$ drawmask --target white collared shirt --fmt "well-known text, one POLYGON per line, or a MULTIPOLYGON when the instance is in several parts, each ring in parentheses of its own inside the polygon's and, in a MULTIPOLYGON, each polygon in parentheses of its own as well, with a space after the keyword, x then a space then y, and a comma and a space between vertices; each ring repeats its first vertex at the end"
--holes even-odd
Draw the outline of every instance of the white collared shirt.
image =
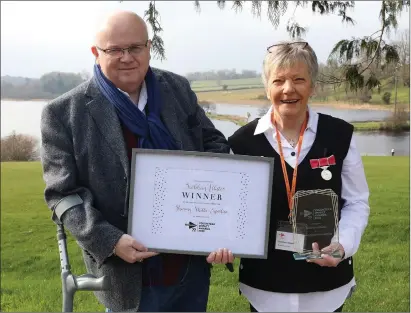
MULTIPOLYGON (((143 81, 140 92, 139 99, 137 105, 137 106, 145 115, 145 111, 144 110, 147 103, 148 98, 147 89, 145 81, 143 81)), ((127 96, 130 97, 128 93, 124 91, 119 88, 116 88, 120 91, 127 96)))
MULTIPOLYGON (((348 152, 343 164, 341 176, 342 180, 341 197, 346 201, 341 211, 341 218, 339 224, 339 240, 345 251, 345 259, 352 256, 358 251, 362 235, 367 225, 370 208, 368 203, 369 193, 361 157, 352 138, 348 152)), ((315 292, 299 294, 279 293, 264 291, 240 283, 240 291, 259 312, 332 312, 341 306, 350 294, 352 289, 356 284, 354 277, 349 283, 334 290, 323 292, 315 292)), ((319 115, 309 107, 309 119, 305 132, 298 163, 302 161, 310 150, 316 136, 319 115)), ((258 122, 254 135, 263 133, 275 151, 279 153, 275 127, 271 123, 271 108, 258 122)), ((280 132, 281 139, 285 162, 294 168, 296 163, 297 150, 291 146, 280 132)))

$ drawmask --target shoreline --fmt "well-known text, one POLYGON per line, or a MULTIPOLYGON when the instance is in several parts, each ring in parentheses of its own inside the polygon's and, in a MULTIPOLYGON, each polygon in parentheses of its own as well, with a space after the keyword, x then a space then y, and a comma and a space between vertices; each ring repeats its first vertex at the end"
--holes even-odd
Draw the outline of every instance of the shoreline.
MULTIPOLYGON (((354 104, 331 101, 329 102, 315 102, 309 103, 309 106, 314 107, 324 107, 336 109, 357 110, 389 111, 394 112, 394 105, 363 104, 354 104)), ((240 99, 234 100, 224 99, 220 99, 217 101, 213 99, 205 100, 213 104, 221 104, 237 106, 252 106, 260 108, 270 105, 269 101, 264 100, 252 99, 240 99)), ((54 99, 22 99, 6 98, 2 98, 1 101, 20 102, 48 102, 54 99)), ((403 109, 408 112, 410 111, 410 106, 406 106, 405 104, 398 104, 396 109, 403 109)), ((204 101, 204 100, 198 100, 198 104, 204 101)))
MULTIPOLYGON (((354 132, 386 132, 397 133, 410 132, 410 122, 408 122, 404 125, 390 125, 389 123, 381 121, 366 121, 364 122, 350 122, 354 127, 354 132)), ((249 121, 244 117, 233 115, 218 114, 210 113, 205 114, 211 119, 231 122, 241 127, 242 126, 246 125, 249 121)))
MULTIPOLYGON (((390 111, 393 113, 394 109, 393 105, 388 105, 366 104, 351 104, 347 103, 335 102, 329 101, 331 102, 313 102, 308 104, 309 106, 314 107, 325 107, 337 109, 360 110, 390 111)), ((264 107, 270 105, 270 103, 266 101, 262 100, 246 100, 246 99, 231 101, 222 99, 218 101, 208 101, 214 103, 230 105, 252 106, 259 107, 264 107)), ((404 104, 400 104, 396 109, 405 109, 406 111, 410 111, 410 108, 405 106, 404 104)))

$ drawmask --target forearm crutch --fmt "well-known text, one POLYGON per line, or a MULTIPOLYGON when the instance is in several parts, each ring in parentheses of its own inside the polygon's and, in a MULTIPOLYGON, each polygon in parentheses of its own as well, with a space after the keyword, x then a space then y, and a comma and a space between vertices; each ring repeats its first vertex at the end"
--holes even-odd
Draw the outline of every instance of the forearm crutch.
POLYGON ((97 278, 93 275, 89 274, 85 274, 80 276, 76 276, 71 273, 71 270, 67 251, 66 236, 64 226, 60 224, 57 224, 57 236, 61 266, 62 291, 63 303, 62 308, 62 312, 73 312, 73 302, 75 293, 77 290, 96 291, 107 290, 109 286, 109 279, 105 276, 97 278))

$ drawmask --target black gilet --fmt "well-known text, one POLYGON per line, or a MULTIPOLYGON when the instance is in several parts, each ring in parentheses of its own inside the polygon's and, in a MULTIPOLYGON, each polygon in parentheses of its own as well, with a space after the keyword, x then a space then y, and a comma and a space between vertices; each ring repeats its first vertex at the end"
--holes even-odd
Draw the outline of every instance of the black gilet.
MULTIPOLYGON (((239 276, 240 282, 265 291, 288 293, 302 293, 332 290, 348 283, 353 277, 353 261, 351 257, 344 260, 335 268, 327 267, 322 267, 316 264, 294 260, 292 252, 275 249, 275 244, 277 221, 287 221, 289 212, 285 183, 279 154, 274 150, 263 133, 254 136, 258 118, 236 131, 229 139, 229 143, 233 152, 237 154, 269 157, 274 158, 274 170, 271 211, 270 228, 267 259, 249 259, 243 258, 240 265, 239 276)), ((296 190, 326 189, 331 188, 339 198, 339 218, 343 202, 341 195, 341 174, 343 162, 348 152, 353 132, 353 126, 343 120, 319 113, 318 126, 314 142, 308 153, 298 167, 296 190), (332 179, 327 181, 321 178, 321 169, 312 169, 310 165, 310 159, 317 159, 330 156, 335 155, 336 165, 328 167, 332 174, 332 179)), ((290 181, 293 173, 293 168, 285 162, 290 181)))

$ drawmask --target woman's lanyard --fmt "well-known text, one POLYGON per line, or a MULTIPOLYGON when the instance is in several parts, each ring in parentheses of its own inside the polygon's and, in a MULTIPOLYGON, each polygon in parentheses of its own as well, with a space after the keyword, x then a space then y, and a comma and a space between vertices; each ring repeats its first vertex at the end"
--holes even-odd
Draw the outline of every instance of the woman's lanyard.
POLYGON ((277 123, 274 117, 274 112, 272 115, 272 121, 276 128, 276 134, 279 151, 282 167, 283 174, 287 192, 289 211, 290 209, 289 218, 291 218, 292 206, 293 197, 295 193, 297 174, 298 165, 298 161, 301 149, 304 134, 308 121, 308 111, 307 114, 302 126, 301 126, 297 148, 296 164, 294 168, 291 189, 290 187, 288 175, 285 163, 281 140, 280 133, 277 127, 277 123))

